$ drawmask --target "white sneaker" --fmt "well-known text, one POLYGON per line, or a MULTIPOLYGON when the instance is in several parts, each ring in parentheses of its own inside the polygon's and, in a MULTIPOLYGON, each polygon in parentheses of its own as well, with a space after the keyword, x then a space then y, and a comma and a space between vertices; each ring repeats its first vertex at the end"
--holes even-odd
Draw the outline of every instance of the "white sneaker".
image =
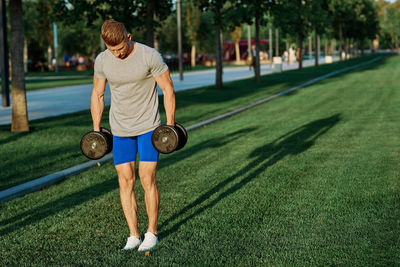
POLYGON ((140 246, 139 245, 138 251, 141 252, 152 250, 157 244, 158 242, 158 237, 152 233, 150 232, 146 232, 145 235, 144 240, 140 246))
POLYGON ((129 250, 135 248, 141 244, 142 242, 142 240, 137 238, 136 236, 130 236, 129 238, 128 236, 127 242, 125 246, 122 250, 129 250))

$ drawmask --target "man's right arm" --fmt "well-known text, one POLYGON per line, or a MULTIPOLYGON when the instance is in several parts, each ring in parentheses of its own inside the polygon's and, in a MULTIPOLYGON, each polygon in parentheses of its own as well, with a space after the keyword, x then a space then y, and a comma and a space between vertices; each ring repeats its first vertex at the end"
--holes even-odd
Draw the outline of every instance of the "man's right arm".
POLYGON ((94 74, 93 79, 93 88, 91 96, 91 112, 93 123, 93 127, 94 131, 100 131, 101 122, 102 116, 104 109, 105 104, 104 101, 104 96, 106 84, 106 79, 101 79, 97 78, 94 74))

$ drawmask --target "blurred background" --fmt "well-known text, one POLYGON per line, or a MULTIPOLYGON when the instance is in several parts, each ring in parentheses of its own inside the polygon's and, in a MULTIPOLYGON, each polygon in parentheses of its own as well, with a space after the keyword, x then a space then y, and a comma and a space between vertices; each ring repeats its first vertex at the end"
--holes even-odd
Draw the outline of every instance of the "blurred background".
MULTIPOLYGON (((305 59, 311 57, 317 45, 320 55, 351 54, 383 50, 397 50, 398 44, 400 13, 400 1, 370 0, 272 1, 254 1, 234 0, 230 1, 156 0, 109 0, 105 1, 93 0, 22 0, 24 60, 24 72, 38 72, 55 70, 57 65, 60 70, 84 70, 91 69, 96 55, 105 48, 100 37, 100 27, 105 19, 114 19, 124 23, 135 41, 143 43, 158 49, 172 70, 177 69, 178 61, 178 26, 181 26, 183 67, 189 69, 197 65, 215 65, 217 54, 216 31, 220 31, 222 60, 224 64, 245 64, 250 52, 249 40, 254 48, 255 40, 259 40, 259 55, 261 64, 270 62, 273 56, 288 56, 287 52, 292 47, 296 52, 301 44, 305 59), (299 18, 305 25, 299 25, 299 18), (180 14, 176 11, 180 4, 180 14), (314 42, 317 36, 319 43, 314 42)), ((6 8, 7 28, 10 32, 10 22, 13 18, 10 8, 6 8)), ((8 37, 9 47, 14 45, 8 37)), ((9 1, 5 1, 5 5, 9 7, 9 1)))

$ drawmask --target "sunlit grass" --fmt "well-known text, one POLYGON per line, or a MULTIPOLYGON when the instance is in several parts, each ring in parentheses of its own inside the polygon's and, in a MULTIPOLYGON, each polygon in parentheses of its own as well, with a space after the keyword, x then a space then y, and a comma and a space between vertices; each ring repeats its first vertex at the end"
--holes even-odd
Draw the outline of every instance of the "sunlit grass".
MULTIPOLYGON (((329 265, 363 266, 376 265, 394 266, 400 264, 400 208, 400 148, 400 93, 398 89, 400 74, 400 57, 393 57, 348 74, 335 77, 224 120, 189 133, 189 142, 183 150, 161 157, 158 170, 158 183, 161 193, 159 228, 160 244, 149 256, 133 251, 121 251, 128 233, 119 202, 118 185, 114 168, 111 162, 75 176, 47 189, 1 204, 0 233, 2 239, 0 265, 72 265, 109 266, 165 265, 290 266, 329 265)), ((35 123, 36 131, 50 140, 55 138, 50 129, 56 128, 68 137, 66 142, 71 154, 66 161, 77 158, 73 138, 90 125, 89 113, 82 113, 61 117, 57 120, 42 120, 35 123)), ((224 101, 202 101, 192 107, 193 117, 199 109, 225 104, 225 110, 233 108, 241 97, 245 103, 252 98, 244 94, 224 101)), ((136 192, 139 204, 139 227, 142 234, 145 230, 147 222, 141 185, 138 181, 136 192)), ((249 85, 250 95, 270 94, 274 83, 266 79, 255 94, 249 85)), ((195 90, 178 95, 181 101, 199 96, 195 90)), ((58 151, 62 153, 62 147, 55 147, 49 158, 54 159, 50 165, 56 164, 58 151)), ((15 142, 29 138, 22 135, 7 138, 15 142)), ((220 92, 239 90, 233 84, 220 92)), ((26 154, 33 146, 28 142, 24 144, 26 154)), ((189 104, 177 114, 191 111, 189 104)), ((216 90, 210 88, 203 91, 216 95, 216 90)), ((26 164, 32 157, 27 156, 20 164, 26 164)), ((185 122, 197 120, 188 116, 185 122)), ((254 85, 251 80, 241 84, 254 85)), ((198 121, 208 116, 200 115, 198 121)))

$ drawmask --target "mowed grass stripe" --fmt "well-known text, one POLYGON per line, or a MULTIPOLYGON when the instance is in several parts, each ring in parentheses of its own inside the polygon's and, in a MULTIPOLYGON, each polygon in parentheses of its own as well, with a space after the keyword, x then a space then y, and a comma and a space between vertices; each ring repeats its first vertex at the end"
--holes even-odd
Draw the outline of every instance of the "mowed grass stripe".
MULTIPOLYGON (((88 161, 81 153, 79 147, 79 141, 83 134, 93 128, 89 111, 83 111, 72 114, 37 120, 30 122, 31 132, 27 133, 10 133, 10 126, 0 126, 0 144, 1 148, 0 159, 0 191, 14 186, 88 161)), ((254 78, 225 84, 223 89, 217 89, 213 87, 209 87, 186 91, 177 93, 177 112, 176 120, 186 126, 192 125, 265 98, 331 72, 371 60, 376 56, 359 58, 339 63, 324 65, 317 68, 306 68, 300 72, 295 70, 282 73, 263 76, 261 83, 255 83, 254 78)), ((103 126, 108 127, 108 108, 103 115, 103 126)), ((161 116, 165 119, 165 115, 161 106, 161 116)), ((162 97, 159 101, 162 105, 162 97)), ((374 64, 382 64, 378 62, 374 64)))
MULTIPOLYGON (((399 261, 399 169, 399 118, 399 94, 396 84, 400 62, 399 57, 392 57, 380 65, 333 78, 295 93, 192 132, 187 147, 181 151, 161 158, 158 177, 161 194, 161 210, 159 223, 160 245, 148 257, 136 252, 123 252, 119 250, 128 235, 120 206, 115 172, 111 163, 88 171, 50 188, 1 205, 0 234, 4 240, 0 259, 0 263, 11 264, 26 263, 44 265, 170 265, 175 264, 198 265, 376 265, 397 265, 399 261)), ((136 190, 139 203, 139 227, 144 233, 146 221, 142 190, 138 183, 136 190)))

